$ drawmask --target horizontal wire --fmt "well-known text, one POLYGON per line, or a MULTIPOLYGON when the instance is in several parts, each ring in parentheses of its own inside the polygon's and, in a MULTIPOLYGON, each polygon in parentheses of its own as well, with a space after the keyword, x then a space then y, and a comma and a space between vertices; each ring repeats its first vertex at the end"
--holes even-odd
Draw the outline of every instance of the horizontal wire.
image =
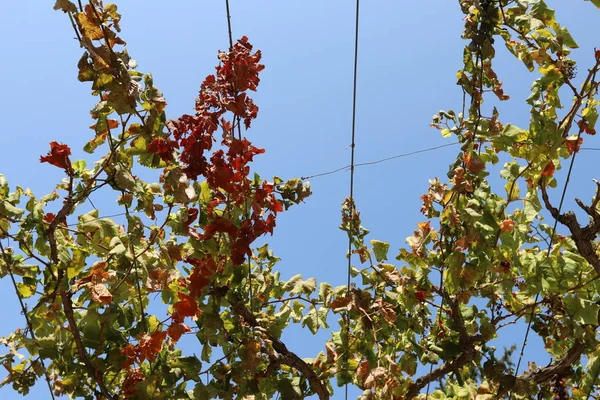
MULTIPOLYGON (((378 164, 384 162, 417 154, 431 151, 447 147, 453 146, 461 142, 455 142, 448 144, 442 145, 401 154, 385 158, 374 161, 355 164, 354 167, 358 167, 378 164)), ((299 179, 305 180, 314 178, 333 174, 344 170, 348 170, 352 166, 348 165, 330 171, 307 176, 303 176, 299 179)), ((578 150, 593 151, 600 151, 600 148, 594 147, 582 147, 578 150)))
MULTIPOLYGON (((401 154, 377 160, 373 161, 355 164, 354 167, 358 167, 378 164, 384 162, 417 154, 431 151, 447 147, 453 146, 461 142, 455 142, 448 144, 442 145, 401 154)), ((351 168, 350 164, 328 172, 327 172, 306 176, 299 178, 302 180, 310 179, 316 177, 324 176, 336 173, 351 168)), ((85 223, 91 222, 102 219, 126 215, 128 213, 119 213, 110 215, 102 216, 85 221, 85 223)), ((578 150, 595 151, 600 151, 600 148, 590 147, 582 147, 578 150)), ((132 214, 145 213, 142 211, 134 211, 129 213, 132 214)), ((79 224, 79 222, 67 224, 67 226, 74 226, 79 224)))

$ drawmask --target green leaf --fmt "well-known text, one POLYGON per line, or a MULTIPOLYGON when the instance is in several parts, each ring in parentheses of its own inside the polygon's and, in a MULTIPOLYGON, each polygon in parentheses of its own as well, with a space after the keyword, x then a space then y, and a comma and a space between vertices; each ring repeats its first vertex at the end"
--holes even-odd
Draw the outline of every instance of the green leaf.
POLYGON ((35 348, 37 348, 37 351, 42 358, 51 359, 57 358, 59 354, 58 347, 57 339, 53 336, 49 336, 47 337, 38 337, 36 343, 37 341, 35 348))
POLYGON ((114 169, 116 169, 115 174, 115 179, 119 189, 132 189, 135 184, 135 179, 129 170, 119 165, 114 169))
POLYGON ((557 35, 557 39, 564 45, 570 48, 574 49, 579 47, 567 29, 568 28, 562 27, 556 27, 555 30, 557 35))
POLYGON ((505 186, 505 188, 507 195, 507 201, 513 201, 519 198, 520 196, 520 191, 518 183, 511 181, 512 182, 508 182, 505 186))
POLYGON ((309 295, 316 290, 316 278, 310 278, 305 281, 302 280, 302 276, 299 274, 294 276, 284 285, 283 289, 290 292, 290 294, 299 294, 303 293, 309 295))
POLYGON ((305 305, 299 301, 294 301, 292 305, 292 318, 294 322, 299 322, 302 320, 303 316, 303 311, 305 307, 305 305))
POLYGON ((382 262, 386 260, 387 260, 387 254, 389 250, 390 244, 388 243, 376 240, 371 240, 371 244, 373 245, 373 251, 378 262, 382 262))
POLYGON ((332 294, 333 294, 332 290, 332 286, 329 283, 325 282, 321 282, 319 286, 319 300, 322 301, 327 304, 331 298, 332 294))
POLYGON ((196 382, 200 382, 199 374, 201 371, 202 362, 196 357, 194 356, 189 356, 185 357, 178 357, 172 365, 175 368, 180 368, 187 376, 187 377, 196 382))
POLYGON ((91 154, 92 153, 100 146, 105 143, 105 142, 107 138, 107 134, 105 132, 104 134, 100 134, 96 135, 94 139, 90 140, 84 147, 84 151, 91 154))
POLYGON ((295 400, 303 398, 301 389, 297 385, 293 385, 290 380, 284 378, 279 380, 278 384, 277 389, 280 393, 283 399, 295 400))
POLYGON ((86 161, 84 160, 77 160, 73 162, 72 163, 72 167, 75 173, 79 175, 83 173, 85 170, 86 165, 86 161))
POLYGON ((293 289, 298 283, 302 281, 302 275, 300 274, 298 274, 293 276, 284 284, 283 289, 285 291, 289 291, 293 289))
POLYGON ((24 212, 26 210, 19 208, 15 207, 14 205, 5 200, 3 200, 0 204, 0 214, 1 216, 17 218, 21 216, 24 212))
POLYGON ((600 8, 600 0, 584 0, 587 1, 591 1, 596 7, 600 8))
POLYGON ((564 300, 567 310, 579 323, 593 325, 597 325, 599 320, 598 315, 599 310, 600 312, 600 305, 587 299, 582 298, 573 296, 567 296, 564 300))
POLYGON ((311 333, 316 334, 318 330, 320 325, 319 322, 319 315, 316 308, 312 307, 309 313, 303 318, 302 323, 302 327, 306 326, 310 329, 311 333))

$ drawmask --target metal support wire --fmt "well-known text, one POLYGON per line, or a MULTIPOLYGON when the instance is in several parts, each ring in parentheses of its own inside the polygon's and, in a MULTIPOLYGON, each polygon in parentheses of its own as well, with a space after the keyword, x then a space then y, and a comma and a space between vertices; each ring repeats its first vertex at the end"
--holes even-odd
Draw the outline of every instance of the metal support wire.
MULTIPOLYGON (((12 261, 10 260, 5 248, 0 240, 0 250, 2 253, 2 258, 5 263, 11 279, 12 284, 18 299, 21 309, 23 317, 24 316, 29 334, 34 343, 37 343, 37 335, 36 335, 32 324, 28 314, 27 308, 21 295, 16 281, 14 275, 12 268, 12 261)), ((50 394, 51 399, 54 400, 55 398, 49 374, 44 361, 40 355, 39 359, 43 370, 44 377, 48 387, 50 394)))
MULTIPOLYGON (((254 311, 254 305, 252 283, 252 274, 251 261, 249 256, 246 256, 247 260, 248 272, 248 276, 249 290, 248 294, 250 306, 250 310, 254 311)), ((230 8, 229 4, 229 0, 225 0, 228 31, 229 48, 230 52, 233 51, 233 40, 231 18, 230 8)), ((241 124, 241 118, 238 116, 234 116, 234 125, 232 129, 231 136, 232 140, 235 138, 235 134, 234 130, 236 125, 237 125, 238 135, 238 139, 242 141, 241 124), (236 118, 237 120, 237 124, 236 123, 236 118)), ((249 205, 245 204, 244 209, 244 215, 248 218, 248 206, 249 205)))
MULTIPOLYGON (((575 150, 569 163, 569 167, 561 196, 557 214, 554 223, 551 236, 548 244, 548 248, 546 258, 550 257, 553 242, 558 224, 558 218, 561 213, 568 186, 576 157, 579 152, 575 150)), ((518 375, 519 370, 524 354, 533 319, 536 306, 532 307, 532 308, 524 339, 522 345, 518 361, 515 372, 515 376, 518 375)), ((592 88, 594 85, 596 74, 598 70, 598 64, 594 66, 595 69, 591 75, 590 84, 592 88)), ((584 130, 580 128, 576 138, 576 143, 578 143, 584 130)), ((538 301, 540 294, 537 293, 534 300, 534 305, 538 301)), ((588 395, 589 397, 595 383, 595 379, 588 395)), ((592 94, 591 88, 590 91, 587 95, 588 99, 592 94)), ((589 150, 595 150, 593 147, 589 150)), ((510 399, 510 392, 509 397, 510 399)))
MULTIPOLYGON (((349 197, 351 201, 351 214, 354 214, 355 210, 354 197, 354 181, 355 159, 356 104, 357 94, 358 51, 359 31, 360 0, 356 0, 355 29, 354 54, 353 77, 353 89, 352 112, 351 144, 350 185, 349 197)), ((348 244, 348 254, 347 277, 347 295, 349 295, 351 282, 351 267, 352 239, 349 235, 348 244)), ((346 314, 346 336, 348 339, 350 327, 348 314, 346 314)), ((348 383, 345 384, 345 399, 348 400, 348 383)), ((347 364, 348 353, 347 351, 345 354, 345 361, 347 364)))
POLYGON ((225 0, 226 6, 226 12, 228 28, 228 36, 229 40, 230 52, 233 48, 233 39, 232 34, 231 19, 229 3, 229 0, 225 0))
MULTIPOLYGON (((534 306, 531 311, 524 338, 521 348, 519 357, 515 371, 515 376, 518 374, 520 367, 528 341, 528 337, 531 329, 531 326, 536 307, 534 306)), ((560 215, 563 205, 574 164, 578 151, 573 152, 573 157, 571 158, 567 175, 563 188, 558 209, 558 215, 560 215)), ((558 217, 556 217, 554 223, 551 236, 550 236, 546 255, 546 259, 550 256, 558 224, 558 217)), ((534 304, 538 302, 540 294, 537 293, 534 299, 534 304)), ((582 134, 581 128, 576 139, 578 141, 582 134)))

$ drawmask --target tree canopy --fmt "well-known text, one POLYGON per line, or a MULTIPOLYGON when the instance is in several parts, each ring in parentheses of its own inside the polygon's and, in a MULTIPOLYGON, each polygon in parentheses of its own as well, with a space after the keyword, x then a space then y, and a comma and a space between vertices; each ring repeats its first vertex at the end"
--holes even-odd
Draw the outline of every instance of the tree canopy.
POLYGON ((592 199, 576 200, 580 213, 563 209, 572 167, 585 139, 596 134, 600 50, 589 49, 586 66, 578 68, 569 55, 577 43, 543 0, 459 0, 464 17, 464 65, 456 77, 464 94, 462 107, 437 112, 430 125, 461 145, 445 177, 432 179, 421 199, 423 220, 398 254, 391 254, 388 242, 369 238, 352 195, 342 203, 340 229, 348 235, 351 285, 336 286, 297 274, 288 280, 281 279, 276 251, 261 242, 276 231, 277 216, 304 201, 312 192, 304 179, 261 178, 250 166, 265 150, 253 145, 248 136, 259 109, 252 97, 260 83, 261 53, 243 36, 217 55, 215 73, 204 78, 191 114, 167 119, 166 100, 149 73, 141 72, 125 48, 117 5, 90 0, 86 3, 58 0, 53 8, 67 15, 83 53, 77 63, 79 81, 88 83, 97 103, 91 111, 93 132, 84 149, 95 161, 73 160, 69 145, 51 137, 48 152, 38 160, 65 173, 53 192, 40 197, 0 176, 0 276, 12 282, 24 316, 24 327, 0 339, 8 350, 0 359, 8 374, 2 383, 25 395, 37 381, 45 381, 51 398, 62 395, 87 399, 269 399, 332 398, 348 383, 363 390, 362 399, 529 399, 590 399, 600 384, 600 349, 598 338, 600 303, 600 182, 592 199), (528 127, 503 122, 498 109, 484 106, 484 100, 510 101, 493 66, 498 45, 503 46, 532 73, 528 127), (302 358, 282 342, 282 333, 294 322, 314 334, 325 328, 332 335, 313 358, 302 358), (490 342, 521 320, 526 328, 523 345, 500 356, 490 342), (93 192, 115 200, 127 222, 120 225, 97 209, 81 212, 93 192), (547 366, 526 365, 522 354, 529 335, 538 335, 553 361, 547 366), (158 182, 146 182, 137 171, 146 168, 160 172, 158 182), (179 343, 184 335, 197 339, 193 355, 179 343), (568 171, 564 181, 554 176, 561 167, 568 171))

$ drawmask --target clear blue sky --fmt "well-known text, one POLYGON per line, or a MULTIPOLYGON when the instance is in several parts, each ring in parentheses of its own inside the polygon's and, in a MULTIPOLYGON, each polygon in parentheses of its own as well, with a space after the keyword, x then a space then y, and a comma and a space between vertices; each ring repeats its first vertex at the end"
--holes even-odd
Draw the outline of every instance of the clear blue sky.
MULTIPOLYGON (((234 38, 246 35, 263 54, 265 67, 255 99, 260 108, 259 116, 248 136, 256 145, 266 148, 266 154, 258 158, 253 168, 265 179, 277 174, 284 179, 315 174, 347 165, 350 158, 354 1, 252 1, 230 0, 234 38)), ((443 0, 413 1, 382 0, 362 3, 361 15, 356 143, 357 163, 447 143, 428 124, 439 109, 461 108, 461 92, 455 84, 455 73, 461 66, 463 42, 460 38, 462 22, 458 2, 443 0)), ((73 159, 86 157, 81 148, 91 137, 89 110, 96 101, 89 96, 89 83, 78 83, 76 65, 82 51, 75 40, 67 16, 52 9, 53 1, 27 0, 0 3, 0 71, 2 135, 0 145, 0 170, 12 186, 29 187, 39 196, 50 192, 61 178, 59 170, 39 163, 39 156, 47 152, 50 140, 68 143, 74 151, 73 159)), ((168 101, 167 114, 173 118, 191 111, 202 78, 214 71, 217 50, 228 48, 224 1, 179 1, 168 3, 162 1, 120 2, 123 32, 131 56, 138 61, 140 71, 150 72, 168 101)), ((311 179, 314 194, 306 203, 279 216, 277 230, 269 242, 282 261, 279 265, 283 278, 299 273, 338 285, 345 284, 347 236, 338 229, 341 203, 348 194, 349 172, 311 179)), ((428 180, 437 176, 443 180, 457 148, 453 147, 356 169, 355 198, 371 237, 390 242, 395 253, 423 217, 419 212, 421 195, 427 190, 428 180)), ((523 103, 533 79, 523 65, 509 57, 500 45, 496 65, 505 90, 514 100, 499 106, 501 121, 527 127, 528 107, 523 103)), ((568 27, 583 50, 575 51, 576 58, 588 60, 578 68, 584 73, 594 46, 600 47, 596 29, 600 14, 591 3, 581 0, 553 1, 549 5, 559 7, 556 17, 568 27)), ((596 161, 600 152, 580 152, 567 198, 580 196, 586 200, 592 193, 591 178, 598 178, 596 161)), ((0 280, 0 336, 25 325, 9 280, 0 280)), ((307 330, 292 329, 284 341, 303 357, 313 357, 329 334, 320 332, 314 340, 307 330)), ((111 200, 93 198, 101 213, 115 211, 111 200)), ((522 340, 522 326, 499 341, 501 345, 522 340)), ((0 398, 7 400, 21 398, 8 388, 2 388, 0 398)), ((47 392, 39 385, 30 396, 36 399, 47 399, 47 392)), ((586 136, 584 146, 600 147, 599 139, 586 136)), ((526 357, 543 361, 532 344, 526 357)))

